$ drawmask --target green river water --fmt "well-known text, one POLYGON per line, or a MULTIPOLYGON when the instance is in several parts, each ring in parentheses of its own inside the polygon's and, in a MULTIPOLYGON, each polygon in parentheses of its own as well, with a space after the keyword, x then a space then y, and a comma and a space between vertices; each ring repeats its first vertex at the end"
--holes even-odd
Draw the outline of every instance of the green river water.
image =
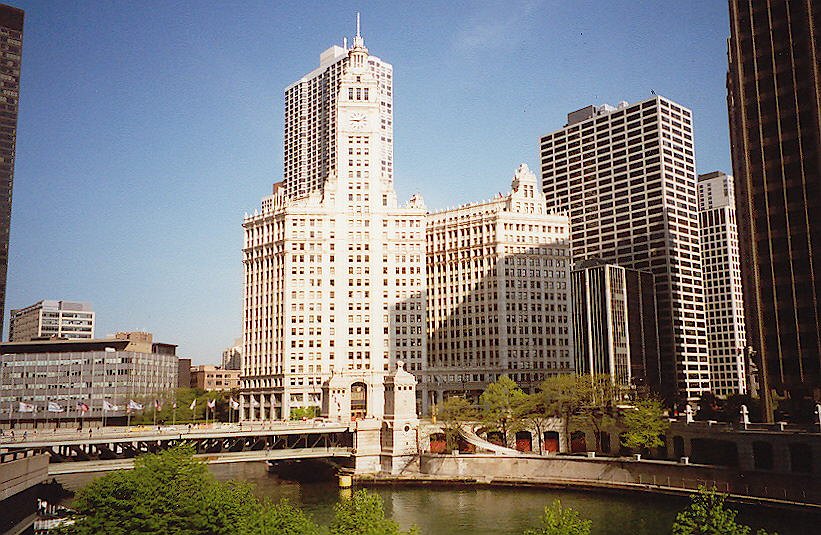
MULTIPOLYGON (((659 495, 653 496, 635 493, 611 493, 524 488, 376 486, 369 489, 383 497, 386 513, 404 528, 417 525, 423 535, 462 535, 521 534, 524 529, 536 526, 544 508, 556 499, 578 511, 581 516, 593 521, 593 535, 615 535, 620 534, 653 535, 668 534, 676 513, 688 505, 689 499, 659 495)), ((309 512, 318 522, 328 524, 333 514, 332 509, 341 492, 334 481, 318 483, 299 483, 283 480, 267 472, 263 463, 236 463, 210 467, 221 480, 245 480, 254 484, 258 495, 276 501, 285 498, 309 512)), ((808 512, 731 504, 740 511, 739 519, 748 525, 785 535, 821 534, 821 515, 808 512)), ((58 478, 69 488, 78 489, 95 476, 76 475, 58 478)))

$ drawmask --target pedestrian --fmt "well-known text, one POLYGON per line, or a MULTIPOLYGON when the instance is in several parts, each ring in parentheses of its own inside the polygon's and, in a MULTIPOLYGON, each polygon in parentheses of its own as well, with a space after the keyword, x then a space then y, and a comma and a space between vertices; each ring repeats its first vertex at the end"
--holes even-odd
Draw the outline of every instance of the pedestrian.
POLYGON ((27 438, 27 431, 24 431, 23 436, 23 437, 24 442, 27 438))
POLYGON ((89 428, 88 432, 89 434, 89 440, 92 436, 92 428, 89 428))

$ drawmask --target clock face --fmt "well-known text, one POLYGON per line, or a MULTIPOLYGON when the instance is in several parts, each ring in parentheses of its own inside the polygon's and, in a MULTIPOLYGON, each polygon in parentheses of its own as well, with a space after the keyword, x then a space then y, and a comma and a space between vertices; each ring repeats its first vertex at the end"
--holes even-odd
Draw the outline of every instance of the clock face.
POLYGON ((367 116, 361 113, 354 112, 349 117, 349 123, 351 128, 359 130, 364 129, 367 125, 367 116))

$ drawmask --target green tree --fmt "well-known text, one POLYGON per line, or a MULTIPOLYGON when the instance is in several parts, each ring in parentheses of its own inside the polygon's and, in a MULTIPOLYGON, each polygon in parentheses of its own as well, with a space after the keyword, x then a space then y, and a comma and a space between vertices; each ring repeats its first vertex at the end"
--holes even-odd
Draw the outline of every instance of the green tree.
POLYGON ((443 430, 445 434, 448 450, 451 451, 458 448, 458 441, 459 431, 462 424, 476 419, 477 415, 475 406, 472 405, 469 400, 459 396, 454 396, 446 399, 435 407, 443 430))
POLYGON ((83 535, 102 533, 113 535, 140 533, 161 535, 172 534, 246 534, 267 533, 271 535, 289 535, 299 533, 317 533, 316 525, 292 508, 264 506, 253 496, 250 486, 242 483, 217 481, 204 464, 193 459, 193 449, 188 446, 180 446, 157 454, 149 454, 138 457, 133 470, 113 472, 94 481, 79 492, 73 504, 79 514, 75 523, 62 529, 59 533, 83 535), (299 526, 298 532, 288 526, 299 526))
POLYGON ((523 425, 536 431, 538 439, 539 454, 543 453, 542 448, 543 438, 543 433, 553 416, 549 414, 545 406, 543 397, 538 393, 526 394, 518 399, 514 406, 513 413, 515 418, 522 422, 523 425))
POLYGON ((516 429, 521 421, 516 419, 514 408, 518 405, 525 394, 509 376, 503 374, 498 380, 488 385, 480 397, 481 415, 483 421, 490 426, 502 433, 505 445, 509 445, 508 433, 516 429))
POLYGON ((274 505, 266 504, 261 514, 259 524, 261 534, 268 535, 319 535, 323 532, 318 525, 313 522, 311 518, 300 509, 283 500, 278 504, 274 505))
POLYGON ((318 416, 320 411, 320 408, 316 406, 307 406, 303 407, 295 407, 291 408, 290 413, 290 420, 300 420, 303 418, 314 418, 318 416))
POLYGON ((580 395, 580 404, 577 414, 578 419, 590 427, 594 433, 597 451, 601 451, 601 432, 607 426, 615 422, 617 401, 623 396, 625 389, 614 384, 610 375, 600 374, 592 376, 578 376, 577 385, 580 395))
POLYGON ((664 442, 660 437, 666 432, 670 425, 669 420, 664 417, 662 405, 658 400, 649 399, 636 402, 633 409, 629 409, 625 412, 622 422, 625 428, 625 432, 622 436, 622 443, 625 447, 644 453, 647 449, 663 446, 664 442))
POLYGON ((413 528, 407 532, 401 532, 397 523, 385 517, 382 499, 377 495, 369 493, 363 489, 353 493, 350 498, 340 500, 334 507, 335 515, 330 527, 330 535, 400 535, 405 533, 409 535, 416 534, 417 530, 413 528))
POLYGON ((541 519, 541 526, 525 530, 522 535, 589 535, 591 532, 592 521, 581 519, 579 513, 571 508, 562 508, 560 500, 555 500, 550 507, 545 507, 543 516, 541 519))
MULTIPOLYGON (((677 514, 672 530, 672 535, 747 535, 751 534, 751 528, 736 521, 737 511, 725 507, 726 495, 716 492, 715 489, 709 490, 704 487, 700 487, 697 493, 693 497, 689 508, 677 514)), ((756 535, 767 535, 767 531, 759 530, 756 535)))
POLYGON ((570 374, 562 374, 548 378, 542 382, 538 394, 547 413, 562 419, 565 443, 570 445, 570 427, 572 422, 581 418, 581 411, 591 396, 591 385, 589 377, 583 377, 570 374))

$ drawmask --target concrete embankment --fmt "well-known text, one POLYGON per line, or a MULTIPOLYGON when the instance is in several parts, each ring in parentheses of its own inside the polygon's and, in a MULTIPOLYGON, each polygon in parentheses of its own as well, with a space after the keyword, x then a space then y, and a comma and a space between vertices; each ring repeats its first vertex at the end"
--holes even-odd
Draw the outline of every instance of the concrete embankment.
POLYGON ((775 474, 745 473, 721 467, 618 458, 584 458, 564 456, 526 456, 508 457, 488 454, 450 455, 424 454, 399 476, 356 476, 357 483, 364 485, 378 484, 483 486, 536 487, 584 490, 651 493, 687 496, 703 486, 729 494, 732 500, 773 506, 811 508, 821 513, 821 492, 813 479, 775 474))

